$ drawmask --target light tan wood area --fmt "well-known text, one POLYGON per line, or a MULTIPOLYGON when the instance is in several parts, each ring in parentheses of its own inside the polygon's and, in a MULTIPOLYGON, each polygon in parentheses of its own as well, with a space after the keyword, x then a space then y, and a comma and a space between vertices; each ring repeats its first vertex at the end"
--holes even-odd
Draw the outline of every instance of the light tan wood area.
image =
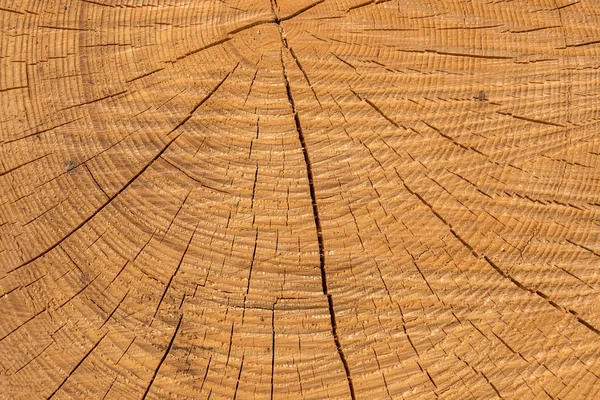
POLYGON ((453 0, 0 0, 0 399, 600 399, 600 2, 593 0, 457 1, 453 0))

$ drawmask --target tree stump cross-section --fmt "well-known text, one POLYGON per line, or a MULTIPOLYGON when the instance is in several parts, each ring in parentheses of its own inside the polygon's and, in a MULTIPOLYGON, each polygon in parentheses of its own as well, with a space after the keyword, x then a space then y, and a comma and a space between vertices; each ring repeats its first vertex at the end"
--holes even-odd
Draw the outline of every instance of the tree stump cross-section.
POLYGON ((594 399, 600 394, 600 3, 590 0, 451 1, 447 0, 209 0, 1 0, 0 9, 0 399, 594 399))

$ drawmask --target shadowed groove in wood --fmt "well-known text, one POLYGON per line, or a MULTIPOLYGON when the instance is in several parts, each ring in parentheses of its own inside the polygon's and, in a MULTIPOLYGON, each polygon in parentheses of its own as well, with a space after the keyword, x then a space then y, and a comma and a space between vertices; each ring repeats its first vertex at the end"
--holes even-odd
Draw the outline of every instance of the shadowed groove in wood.
POLYGON ((173 335, 164 354, 156 368, 151 380, 142 397, 142 400, 146 398, 160 370, 160 369, 168 355, 171 349, 179 331, 181 324, 183 320, 183 315, 181 315, 173 333, 173 335))
MULTIPOLYGON (((271 0, 271 4, 273 12, 276 16, 275 20, 277 23, 281 38, 282 45, 281 62, 287 96, 292 112, 296 129, 301 146, 304 159, 306 166, 310 195, 317 236, 319 251, 319 262, 323 294, 327 297, 332 333, 337 350, 344 367, 348 383, 351 399, 356 399, 349 366, 342 348, 337 330, 337 326, 332 295, 328 291, 327 278, 325 260, 325 249, 316 194, 314 184, 314 179, 310 159, 298 113, 295 104, 289 79, 286 70, 285 62, 283 57, 284 49, 296 60, 292 50, 288 44, 283 26, 275 10, 276 3, 275 0, 271 0)), ((305 76, 307 74, 300 68, 305 76)))
POLYGON ((72 371, 68 374, 56 389, 52 392, 48 398, 48 400, 52 399, 56 394, 73 374, 77 369, 90 355, 98 346, 106 336, 109 333, 105 333, 90 349, 83 357, 75 366, 72 371))

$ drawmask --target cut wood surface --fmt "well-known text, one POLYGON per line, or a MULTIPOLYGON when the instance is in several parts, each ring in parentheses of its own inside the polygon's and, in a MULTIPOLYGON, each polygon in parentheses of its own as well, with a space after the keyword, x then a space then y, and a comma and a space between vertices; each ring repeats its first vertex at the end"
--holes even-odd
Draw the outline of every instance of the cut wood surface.
POLYGON ((455 1, 451 0, 0 0, 0 399, 596 399, 600 394, 600 5, 596 0, 455 1))

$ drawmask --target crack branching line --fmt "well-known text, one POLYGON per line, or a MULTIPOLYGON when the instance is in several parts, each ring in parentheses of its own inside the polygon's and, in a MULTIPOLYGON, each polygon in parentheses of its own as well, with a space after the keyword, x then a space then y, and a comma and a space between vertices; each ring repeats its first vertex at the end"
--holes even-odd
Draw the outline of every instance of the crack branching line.
POLYGON ((332 296, 328 291, 327 278, 325 267, 325 255, 323 235, 314 182, 312 167, 303 131, 292 93, 290 82, 288 76, 283 54, 285 50, 293 57, 291 50, 287 41, 281 18, 277 14, 275 0, 271 0, 272 11, 275 16, 275 21, 278 26, 282 43, 281 60, 283 76, 289 103, 291 107, 296 129, 301 146, 306 168, 313 213, 317 234, 319 253, 320 268, 323 294, 327 297, 329 311, 331 324, 332 334, 338 354, 343 365, 346 375, 350 393, 352 400, 356 399, 355 392, 348 363, 340 342, 337 327, 335 311, 332 296))

